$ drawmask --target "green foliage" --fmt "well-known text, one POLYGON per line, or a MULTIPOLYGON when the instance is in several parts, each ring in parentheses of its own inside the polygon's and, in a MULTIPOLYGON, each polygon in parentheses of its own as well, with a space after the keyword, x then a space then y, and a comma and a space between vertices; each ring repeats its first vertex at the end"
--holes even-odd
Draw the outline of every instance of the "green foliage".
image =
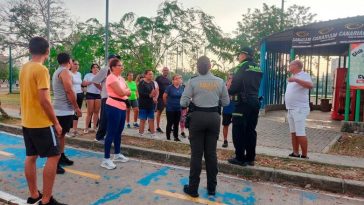
POLYGON ((226 80, 227 74, 227 73, 217 69, 211 69, 211 73, 212 73, 216 76, 224 80, 226 80))

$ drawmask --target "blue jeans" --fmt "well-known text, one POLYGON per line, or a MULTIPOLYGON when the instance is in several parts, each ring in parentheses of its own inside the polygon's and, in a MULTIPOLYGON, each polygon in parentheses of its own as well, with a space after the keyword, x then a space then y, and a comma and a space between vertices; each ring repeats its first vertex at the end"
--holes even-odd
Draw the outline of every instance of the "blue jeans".
POLYGON ((121 110, 115 107, 106 104, 105 107, 107 118, 107 134, 105 139, 104 150, 104 158, 109 159, 110 157, 111 144, 114 143, 114 153, 116 154, 120 154, 121 150, 121 135, 125 125, 126 110, 121 110))

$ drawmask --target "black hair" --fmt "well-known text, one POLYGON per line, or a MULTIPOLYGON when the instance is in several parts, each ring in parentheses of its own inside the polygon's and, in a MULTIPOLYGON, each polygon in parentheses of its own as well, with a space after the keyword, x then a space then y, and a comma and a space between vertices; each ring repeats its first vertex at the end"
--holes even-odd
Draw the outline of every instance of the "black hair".
POLYGON ((122 62, 117 58, 113 59, 112 59, 109 64, 110 69, 112 72, 112 67, 114 67, 120 62, 122 62))
POLYGON ((46 54, 49 48, 49 44, 47 40, 42 37, 33 37, 29 42, 29 43, 28 47, 31 54, 34 55, 42 55, 46 54))
POLYGON ((152 72, 152 70, 150 69, 148 69, 144 71, 144 76, 148 74, 148 72, 152 72))
POLYGON ((205 56, 201 56, 197 61, 197 70, 199 74, 203 75, 208 74, 206 73, 210 70, 211 66, 210 60, 209 58, 205 56))
POLYGON ((69 54, 65 53, 59 53, 57 57, 57 60, 60 65, 67 63, 69 63, 71 58, 69 54))
POLYGON ((95 65, 99 67, 99 65, 95 63, 93 63, 90 68, 90 73, 92 73, 92 69, 95 65))

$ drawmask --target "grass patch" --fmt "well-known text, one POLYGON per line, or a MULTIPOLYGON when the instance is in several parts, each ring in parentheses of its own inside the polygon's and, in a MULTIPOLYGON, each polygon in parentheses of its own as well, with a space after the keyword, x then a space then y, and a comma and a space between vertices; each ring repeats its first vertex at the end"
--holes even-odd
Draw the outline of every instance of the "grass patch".
MULTIPOLYGON (((312 174, 335 177, 338 178, 354 180, 364 181, 364 168, 353 168, 320 163, 312 162, 305 160, 286 158, 280 157, 276 157, 264 155, 256 155, 256 164, 260 166, 292 171, 312 174)), ((190 155, 190 144, 178 143, 169 141, 141 138, 142 137, 127 136, 123 136, 122 140, 122 144, 135 146, 143 148, 165 151, 166 152, 176 153, 190 155)), ((223 149, 217 148, 217 155, 219 160, 226 160, 234 156, 234 151, 232 150, 223 149)), ((95 135, 93 132, 92 134, 89 134, 78 136, 82 138, 94 139, 95 135)))
POLYGON ((341 137, 331 148, 329 152, 331 154, 344 155, 356 157, 364 157, 364 136, 355 135, 348 133, 344 133, 341 137))
POLYGON ((2 93, 1 95, 0 93, 1 104, 3 107, 7 107, 16 108, 20 107, 20 94, 13 93, 13 94, 2 93))

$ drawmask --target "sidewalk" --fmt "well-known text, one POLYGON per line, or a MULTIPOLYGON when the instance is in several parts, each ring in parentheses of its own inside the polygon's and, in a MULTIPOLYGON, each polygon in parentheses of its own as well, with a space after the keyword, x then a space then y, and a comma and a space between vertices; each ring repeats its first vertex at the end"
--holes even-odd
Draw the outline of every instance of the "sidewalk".
MULTIPOLYGON (((309 139, 309 146, 314 148, 314 152, 312 148, 311 148, 309 153, 310 161, 343 166, 364 168, 364 158, 360 158, 348 156, 335 155, 322 153, 323 149, 327 149, 327 152, 330 144, 337 140, 341 133, 336 130, 337 128, 329 123, 338 123, 336 122, 330 122, 323 120, 314 120, 309 118, 307 123, 309 139), (315 147, 324 147, 320 152, 315 150, 315 147), (320 126, 320 128, 315 128, 315 126, 320 126)), ((265 116, 260 117, 257 129, 258 135, 257 149, 256 150, 257 154, 279 157, 288 158, 288 154, 292 152, 290 148, 290 143, 291 143, 288 131, 288 124, 284 120, 284 113, 280 112, 272 112, 272 114, 269 113, 265 116), (278 140, 278 142, 274 142, 274 140, 278 140)), ((131 128, 125 128, 122 134, 139 137, 137 129, 131 128)), ((5 110, 10 116, 19 117, 19 110, 5 108, 5 110)), ((231 138, 231 125, 228 138, 229 146, 227 149, 234 150, 233 144, 231 138)), ((153 139, 166 140, 165 134, 161 134, 157 133, 153 139)), ((79 128, 84 128, 85 122, 84 117, 81 117, 79 123, 79 128)), ((221 132, 218 142, 218 148, 221 148, 223 141, 221 132)), ((164 115, 161 121, 162 128, 165 128, 166 120, 164 115)), ((187 138, 180 138, 183 143, 189 143, 187 138)), ((146 130, 144 137, 149 139, 150 136, 146 130)), ((312 115, 320 115, 322 118, 322 114, 313 112, 312 115)), ((185 131, 188 136, 188 130, 185 130, 185 131)))

